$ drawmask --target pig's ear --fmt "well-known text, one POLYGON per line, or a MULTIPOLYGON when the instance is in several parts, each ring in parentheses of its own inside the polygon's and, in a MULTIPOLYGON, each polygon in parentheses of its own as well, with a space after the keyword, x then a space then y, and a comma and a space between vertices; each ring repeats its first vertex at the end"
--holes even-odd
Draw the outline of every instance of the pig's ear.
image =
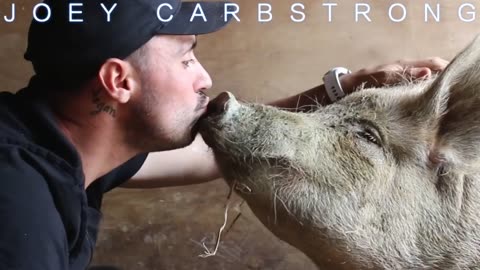
POLYGON ((436 119, 435 123, 436 131, 435 141, 433 145, 434 155, 449 162, 461 166, 471 166, 478 162, 480 154, 480 36, 478 36, 460 53, 454 59, 432 84, 425 94, 426 96, 425 100, 430 100, 430 103, 424 104, 429 111, 436 114, 436 119))
POLYGON ((461 92, 469 88, 476 86, 480 81, 480 34, 462 51, 458 54, 442 72, 438 75, 423 94, 414 98, 405 104, 408 108, 404 111, 410 112, 409 116, 429 130, 437 128, 441 119, 448 109, 449 100, 453 92, 461 92))
POLYGON ((444 114, 448 111, 451 97, 454 92, 463 92, 469 89, 476 88, 480 83, 480 35, 477 35, 473 41, 451 61, 444 71, 440 73, 430 86, 426 92, 410 106, 414 106, 415 116, 419 119, 428 119, 428 124, 432 127, 436 127, 444 114))

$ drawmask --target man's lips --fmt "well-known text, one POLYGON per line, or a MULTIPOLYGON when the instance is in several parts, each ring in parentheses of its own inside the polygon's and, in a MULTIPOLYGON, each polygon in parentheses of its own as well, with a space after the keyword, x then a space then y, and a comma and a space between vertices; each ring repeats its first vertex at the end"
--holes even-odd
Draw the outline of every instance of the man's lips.
POLYGON ((201 105, 197 107, 197 111, 200 112, 200 116, 196 119, 192 128, 192 131, 194 134, 198 132, 200 123, 202 120, 202 119, 206 117, 208 108, 209 101, 209 97, 201 93, 202 96, 202 94, 204 95, 203 98, 202 103, 201 105))
POLYGON ((196 111, 201 111, 203 115, 205 112, 209 103, 209 98, 203 91, 199 91, 197 94, 201 97, 199 97, 199 102, 196 107, 195 110, 196 111))

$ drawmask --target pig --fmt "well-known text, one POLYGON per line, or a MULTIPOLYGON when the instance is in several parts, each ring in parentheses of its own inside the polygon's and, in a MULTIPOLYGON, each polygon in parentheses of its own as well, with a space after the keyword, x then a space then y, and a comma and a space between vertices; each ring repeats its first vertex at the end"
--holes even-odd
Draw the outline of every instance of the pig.
POLYGON ((480 40, 478 35, 464 50, 457 55, 441 73, 427 80, 405 83, 389 87, 361 89, 328 106, 318 106, 307 112, 291 111, 260 104, 240 102, 229 92, 222 93, 211 102, 209 111, 199 123, 199 131, 213 153, 226 182, 245 200, 258 219, 275 235, 306 254, 321 269, 480 269, 480 40))

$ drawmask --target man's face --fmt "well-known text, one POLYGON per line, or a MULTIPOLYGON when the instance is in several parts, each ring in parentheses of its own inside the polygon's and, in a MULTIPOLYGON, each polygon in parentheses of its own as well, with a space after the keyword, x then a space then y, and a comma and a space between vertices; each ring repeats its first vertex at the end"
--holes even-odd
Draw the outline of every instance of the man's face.
POLYGON ((212 84, 210 76, 197 60, 194 54, 193 49, 196 43, 196 37, 192 35, 186 36, 165 36, 153 37, 147 44, 143 52, 142 63, 137 63, 137 70, 139 75, 140 89, 132 100, 132 106, 131 131, 134 136, 130 136, 131 142, 148 151, 169 150, 186 146, 192 142, 196 132, 195 124, 201 116, 205 113, 209 98, 202 92, 210 88, 212 84))

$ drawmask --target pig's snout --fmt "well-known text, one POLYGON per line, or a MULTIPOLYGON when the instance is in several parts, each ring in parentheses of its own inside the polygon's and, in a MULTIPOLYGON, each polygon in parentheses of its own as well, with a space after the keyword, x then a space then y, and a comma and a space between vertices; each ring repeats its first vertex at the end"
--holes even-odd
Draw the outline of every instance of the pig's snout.
POLYGON ((225 137, 232 136, 228 131, 235 130, 235 116, 239 111, 243 107, 230 92, 222 92, 208 103, 206 112, 199 120, 199 131, 207 145, 213 148, 217 149, 224 143, 220 143, 225 137))
POLYGON ((219 115, 229 110, 230 107, 235 105, 238 104, 234 96, 229 92, 222 92, 215 98, 211 101, 209 103, 207 107, 207 115, 210 116, 219 115))

